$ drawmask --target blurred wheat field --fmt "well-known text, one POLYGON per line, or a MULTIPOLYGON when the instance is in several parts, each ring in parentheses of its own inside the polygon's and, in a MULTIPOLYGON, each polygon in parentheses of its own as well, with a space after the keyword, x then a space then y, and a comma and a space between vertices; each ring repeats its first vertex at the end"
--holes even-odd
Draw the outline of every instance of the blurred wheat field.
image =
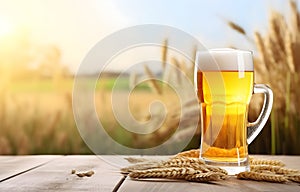
MULTIPOLYGON (((0 100, 0 120, 1 124, 0 135, 0 154, 90 154, 92 153, 81 138, 74 119, 72 105, 72 98, 73 78, 61 78, 59 86, 51 79, 42 79, 38 81, 23 81, 12 83, 2 92, 0 100)), ((104 128, 113 139, 124 145, 136 148, 155 145, 159 139, 157 134, 151 134, 146 137, 142 137, 136 134, 129 133, 120 126, 113 113, 111 103, 111 90, 114 85, 115 78, 107 77, 109 78, 101 78, 101 83, 98 83, 95 90, 95 107, 98 116, 104 128)), ((179 102, 175 93, 171 92, 163 97, 151 92, 149 88, 145 85, 140 85, 137 91, 133 91, 130 95, 128 106, 130 107, 130 111, 137 121, 147 121, 149 114, 149 106, 153 101, 158 99, 162 102, 168 105, 167 109, 171 110, 169 106, 176 107, 179 102)), ((117 85, 117 90, 123 90, 128 89, 129 83, 128 78, 122 81, 121 85, 117 85)), ((164 132, 160 133, 161 137, 169 134, 170 129, 165 129, 164 132)), ((117 96, 121 98, 128 93, 120 91, 117 96)))
POLYGON ((59 87, 60 91, 56 89, 51 80, 41 80, 34 83, 22 82, 10 85, 9 89, 7 88, 5 92, 1 92, 0 115, 1 128, 0 131, 0 154, 56 154, 79 153, 90 153, 81 139, 77 131, 73 116, 72 108, 71 81, 66 78, 64 87, 59 87), (44 86, 48 85, 52 87, 44 86))
MULTIPOLYGON (((15 50, 4 50, 0 46, 0 52, 9 53, 7 58, 0 58, 0 87, 0 154, 88 154, 92 153, 81 138, 74 119, 72 105, 72 90, 74 77, 65 71, 61 64, 61 53, 55 46, 45 47, 41 49, 30 44, 25 37, 17 48, 19 58, 14 58, 15 50), (38 59, 39 65, 33 70, 30 64, 38 59), (36 55, 32 58, 32 49, 36 55)), ((274 104, 271 116, 263 131, 250 146, 250 153, 276 154, 299 154, 300 136, 300 91, 298 87, 300 83, 300 16, 296 1, 289 0, 289 15, 285 15, 275 10, 271 10, 265 34, 258 30, 252 35, 248 34, 244 28, 232 21, 228 21, 228 26, 246 38, 256 48, 254 57, 256 82, 269 84, 274 92, 274 104)), ((163 123, 155 133, 144 136, 130 133, 120 126, 113 113, 111 106, 111 91, 117 78, 114 77, 104 77, 95 87, 95 106, 99 118, 109 135, 123 145, 135 148, 139 148, 155 146, 171 135, 181 122, 183 129, 177 140, 184 138, 190 133, 192 125, 199 125, 196 104, 190 101, 190 95, 186 96, 180 101, 177 95, 166 86, 161 84, 157 81, 150 80, 139 86, 131 94, 128 101, 130 111, 136 120, 142 122, 149 120, 151 116, 158 119, 164 114, 158 110, 150 115, 149 106, 155 100, 160 100, 165 104, 167 117, 163 123), (181 101, 184 109, 179 109, 181 101)), ((181 71, 192 81, 193 77, 193 61, 186 61, 171 55, 168 49, 168 38, 162 43, 161 54, 161 61, 162 75, 161 79, 165 78, 169 81, 177 82, 179 89, 184 89, 184 85, 179 85, 182 80, 178 71, 168 71, 167 63, 181 71)), ((121 81, 116 88, 120 90, 120 99, 127 95, 121 90, 127 90, 135 86, 136 75, 132 74, 121 81)), ((250 106, 249 121, 255 120, 259 112, 262 100, 256 97, 250 106)), ((186 149, 199 147, 200 137, 200 131, 199 126, 193 140, 186 149)), ((145 76, 149 78, 156 78, 149 64, 145 63, 143 67, 145 76)))

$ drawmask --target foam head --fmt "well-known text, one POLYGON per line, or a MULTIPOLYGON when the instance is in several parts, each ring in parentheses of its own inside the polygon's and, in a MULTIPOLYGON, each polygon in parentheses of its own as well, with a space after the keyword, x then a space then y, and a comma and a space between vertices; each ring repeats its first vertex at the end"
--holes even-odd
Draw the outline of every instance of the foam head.
POLYGON ((222 48, 218 49, 211 49, 207 51, 198 51, 197 53, 196 62, 197 70, 206 71, 253 71, 253 64, 252 53, 249 51, 240 50, 227 48, 222 48))

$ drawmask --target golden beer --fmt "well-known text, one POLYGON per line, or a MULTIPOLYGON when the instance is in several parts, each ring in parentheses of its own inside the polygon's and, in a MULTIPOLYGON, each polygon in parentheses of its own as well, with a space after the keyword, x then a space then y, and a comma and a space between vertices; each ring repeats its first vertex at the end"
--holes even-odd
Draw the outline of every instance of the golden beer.
POLYGON ((197 92, 199 100, 201 104, 202 122, 201 157, 207 161, 222 162, 243 162, 248 157, 247 146, 247 121, 248 107, 253 91, 253 77, 254 79, 253 71, 197 71, 197 92))
POLYGON ((194 78, 196 91, 201 108, 201 135, 200 158, 204 160, 207 164, 218 166, 224 168, 231 175, 250 170, 248 154, 248 146, 257 136, 263 128, 271 112, 273 101, 273 95, 272 91, 267 85, 261 84, 254 84, 254 68, 253 64, 252 53, 248 51, 224 48, 222 49, 213 49, 205 51, 198 51, 196 57, 195 63, 194 78), (264 94, 264 101, 260 115, 255 122, 248 122, 248 108, 252 95, 257 93, 264 94))

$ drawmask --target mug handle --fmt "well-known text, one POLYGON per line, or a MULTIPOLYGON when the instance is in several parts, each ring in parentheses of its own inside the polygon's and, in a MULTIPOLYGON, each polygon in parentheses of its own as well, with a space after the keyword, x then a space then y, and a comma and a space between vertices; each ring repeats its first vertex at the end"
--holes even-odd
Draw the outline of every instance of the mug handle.
POLYGON ((272 91, 267 85, 263 84, 254 84, 254 88, 253 92, 254 94, 263 93, 264 95, 264 103, 260 114, 255 122, 248 123, 247 128, 248 128, 247 139, 247 143, 250 144, 257 136, 261 131, 266 123, 270 115, 272 109, 273 101, 273 93, 272 91))

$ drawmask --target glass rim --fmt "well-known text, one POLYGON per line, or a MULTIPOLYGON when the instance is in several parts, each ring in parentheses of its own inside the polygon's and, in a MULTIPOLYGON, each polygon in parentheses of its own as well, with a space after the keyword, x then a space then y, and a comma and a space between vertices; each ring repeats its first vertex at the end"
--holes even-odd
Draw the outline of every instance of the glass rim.
POLYGON ((253 51, 251 50, 236 49, 234 48, 210 48, 212 49, 202 50, 198 50, 197 53, 204 53, 219 52, 236 52, 247 53, 253 55, 253 51))

